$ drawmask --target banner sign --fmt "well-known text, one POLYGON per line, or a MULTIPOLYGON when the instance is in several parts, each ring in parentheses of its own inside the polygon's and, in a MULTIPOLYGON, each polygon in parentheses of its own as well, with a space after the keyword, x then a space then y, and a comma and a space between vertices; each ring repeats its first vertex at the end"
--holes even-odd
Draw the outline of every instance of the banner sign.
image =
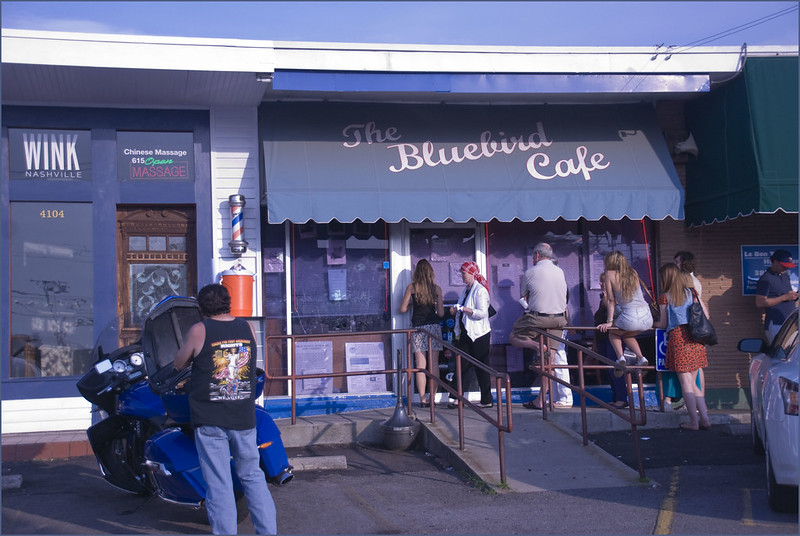
POLYGON ((9 150, 10 180, 54 180, 91 181, 91 132, 87 130, 53 130, 18 128, 9 128, 9 150))
POLYGON ((481 106, 350 103, 277 103, 262 103, 260 109, 268 214, 270 223, 318 221, 390 221, 492 221, 577 219, 666 218, 683 219, 683 191, 652 107, 641 105, 595 106, 481 106))
MULTIPOLYGON (((756 285, 759 279, 772 264, 770 258, 773 252, 777 249, 784 249, 790 252, 796 264, 798 256, 798 245, 743 245, 741 247, 742 269, 742 285, 743 283, 742 295, 755 295, 756 285)), ((797 289, 798 283, 798 268, 787 269, 793 288, 797 289)))
POLYGON ((193 133, 161 132, 117 132, 117 161, 118 177, 119 181, 140 180, 194 180, 194 170, 193 133))

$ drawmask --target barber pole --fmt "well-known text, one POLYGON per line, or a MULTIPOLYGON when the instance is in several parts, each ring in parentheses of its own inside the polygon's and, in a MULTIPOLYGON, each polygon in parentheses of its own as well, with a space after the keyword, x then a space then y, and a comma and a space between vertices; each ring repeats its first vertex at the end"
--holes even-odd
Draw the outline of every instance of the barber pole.
POLYGON ((231 253, 238 256, 244 254, 247 250, 248 243, 244 238, 244 234, 243 209, 245 205, 245 197, 240 194, 229 195, 229 202, 231 213, 232 239, 229 243, 231 253))

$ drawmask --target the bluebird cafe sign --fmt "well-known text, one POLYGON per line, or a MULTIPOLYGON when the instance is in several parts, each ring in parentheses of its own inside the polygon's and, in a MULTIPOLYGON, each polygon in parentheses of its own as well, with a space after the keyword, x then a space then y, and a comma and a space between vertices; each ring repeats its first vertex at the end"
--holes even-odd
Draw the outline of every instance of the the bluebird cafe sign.
POLYGON ((92 177, 91 154, 91 133, 87 130, 54 130, 19 128, 9 128, 9 152, 10 180, 51 180, 74 181, 90 181, 92 177))
POLYGON ((117 132, 117 159, 118 179, 122 181, 143 180, 193 180, 194 174, 193 134, 189 132, 117 132))

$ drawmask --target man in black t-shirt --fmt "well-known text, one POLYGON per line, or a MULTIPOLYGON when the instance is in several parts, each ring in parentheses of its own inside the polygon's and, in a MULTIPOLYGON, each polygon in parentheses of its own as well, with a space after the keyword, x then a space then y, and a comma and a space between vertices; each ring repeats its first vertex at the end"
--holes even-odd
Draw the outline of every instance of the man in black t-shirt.
POLYGON ((179 371, 192 363, 191 382, 189 398, 192 424, 202 473, 206 483, 206 507, 213 534, 237 534, 237 512, 230 462, 232 456, 237 475, 244 489, 256 534, 277 534, 275 506, 266 482, 266 476, 261 469, 256 437, 255 394, 257 345, 252 327, 245 321, 230 314, 231 299, 227 289, 219 283, 205 286, 198 294, 198 303, 205 319, 190 328, 182 345, 175 356, 175 366, 179 371))

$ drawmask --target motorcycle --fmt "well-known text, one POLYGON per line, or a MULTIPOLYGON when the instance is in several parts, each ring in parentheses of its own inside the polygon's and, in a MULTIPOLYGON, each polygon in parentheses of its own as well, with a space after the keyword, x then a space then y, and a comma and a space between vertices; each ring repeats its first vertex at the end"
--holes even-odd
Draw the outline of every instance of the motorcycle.
MULTIPOLYGON (((145 319, 140 342, 119 348, 118 320, 114 320, 99 336, 93 352, 93 367, 76 383, 81 395, 96 407, 102 419, 87 430, 87 435, 103 476, 110 484, 120 489, 145 496, 156 495, 167 501, 201 507, 205 501, 206 484, 201 471, 190 418, 187 384, 191 374, 191 366, 177 372, 172 361, 188 329, 203 318, 195 298, 172 296, 159 303, 145 319)), ((268 482, 274 485, 284 485, 293 479, 292 468, 289 464, 278 427, 263 407, 256 403, 256 428, 261 467, 268 482)), ((243 497, 243 491, 231 461, 236 500, 243 497)), ((260 396, 264 386, 264 371, 259 369, 257 373, 256 397, 260 396)))

